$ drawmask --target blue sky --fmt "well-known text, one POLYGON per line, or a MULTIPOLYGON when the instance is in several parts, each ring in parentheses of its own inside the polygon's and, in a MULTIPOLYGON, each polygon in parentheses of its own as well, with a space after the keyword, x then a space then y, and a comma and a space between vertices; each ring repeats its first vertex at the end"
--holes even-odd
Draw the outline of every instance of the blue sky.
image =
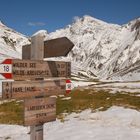
POLYGON ((2 21, 8 26, 26 35, 31 35, 37 31, 43 29, 48 30, 48 32, 51 32, 64 27, 72 23, 74 17, 77 16, 81 17, 85 15, 89 15, 94 17, 105 21, 110 23, 123 24, 127 23, 129 21, 138 17, 140 17, 140 0, 0 0, 0 20, 2 21))

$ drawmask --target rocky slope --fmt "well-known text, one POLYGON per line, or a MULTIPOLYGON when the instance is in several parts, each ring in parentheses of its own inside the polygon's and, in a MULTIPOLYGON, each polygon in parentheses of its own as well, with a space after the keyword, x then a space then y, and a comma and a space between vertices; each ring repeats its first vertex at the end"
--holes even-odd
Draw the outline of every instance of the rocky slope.
POLYGON ((68 56, 72 61, 75 74, 81 75, 85 75, 89 77, 103 79, 127 80, 140 80, 140 18, 134 20, 123 26, 111 24, 106 23, 89 16, 85 16, 82 18, 78 18, 75 22, 64 29, 58 30, 55 32, 49 34, 50 39, 63 36, 67 36, 71 40, 74 42, 75 46, 68 56))
POLYGON ((28 44, 29 42, 28 38, 25 36, 21 34, 10 28, 9 28, 0 21, 0 60, 4 59, 5 58, 21 58, 21 51, 22 45, 28 44))

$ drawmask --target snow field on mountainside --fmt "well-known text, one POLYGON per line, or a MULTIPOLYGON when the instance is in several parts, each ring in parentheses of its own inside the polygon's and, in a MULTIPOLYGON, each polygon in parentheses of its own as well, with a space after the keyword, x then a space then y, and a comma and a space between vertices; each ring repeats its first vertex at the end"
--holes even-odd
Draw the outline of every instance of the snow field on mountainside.
POLYGON ((57 31, 49 34, 49 39, 60 37, 63 35, 69 38, 75 45, 73 49, 69 54, 68 57, 71 58, 73 65, 77 67, 76 71, 71 71, 78 75, 79 71, 83 70, 87 73, 86 76, 90 77, 92 76, 88 73, 92 73, 95 75, 100 79, 104 79, 108 78, 113 80, 117 80, 117 78, 124 81, 136 81, 140 79, 134 75, 139 74, 139 68, 133 70, 129 72, 122 71, 122 69, 127 68, 124 70, 128 70, 132 68, 140 59, 139 60, 140 52, 139 54, 140 49, 139 44, 139 27, 137 23, 139 23, 140 22, 140 18, 132 21, 129 23, 121 26, 112 24, 109 24, 96 19, 89 16, 85 16, 82 18, 78 18, 75 22, 68 26, 64 29, 57 30, 57 31), (112 76, 117 72, 116 77, 112 76))

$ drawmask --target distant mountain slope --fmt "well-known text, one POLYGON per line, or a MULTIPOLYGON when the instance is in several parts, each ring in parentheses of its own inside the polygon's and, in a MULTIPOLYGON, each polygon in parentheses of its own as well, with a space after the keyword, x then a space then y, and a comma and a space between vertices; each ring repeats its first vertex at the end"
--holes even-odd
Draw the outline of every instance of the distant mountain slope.
POLYGON ((25 36, 21 34, 10 28, 9 28, 0 21, 0 59, 12 57, 13 58, 21 58, 21 48, 22 48, 21 46, 29 43, 28 38, 25 36))
MULTIPOLYGON (((130 81, 140 80, 140 18, 136 19, 132 21, 127 24, 120 26, 121 25, 110 24, 94 18, 89 16, 85 16, 81 18, 77 18, 75 22, 63 29, 57 30, 49 34, 45 30, 37 32, 41 33, 46 36, 46 40, 65 36, 69 38, 75 45, 73 49, 69 54, 67 58, 72 61, 72 71, 73 75, 80 77, 87 77, 95 79, 125 80, 130 81)), ((21 46, 29 43, 28 39, 24 36, 5 26, 4 24, 0 23, 0 58, 9 56, 12 57, 16 57, 21 58, 21 46)), ((64 58, 59 58, 62 59, 64 58)))
POLYGON ((82 75, 86 75, 90 77, 93 76, 93 77, 97 76, 100 79, 105 79, 128 80, 140 80, 140 18, 137 19, 132 21, 127 24, 122 26, 111 24, 101 21, 89 16, 84 16, 83 18, 79 18, 71 25, 70 25, 64 29, 58 30, 55 32, 49 34, 50 39, 63 36, 67 36, 70 39, 75 43, 75 47, 74 48, 70 53, 68 57, 72 60, 76 74, 82 75))

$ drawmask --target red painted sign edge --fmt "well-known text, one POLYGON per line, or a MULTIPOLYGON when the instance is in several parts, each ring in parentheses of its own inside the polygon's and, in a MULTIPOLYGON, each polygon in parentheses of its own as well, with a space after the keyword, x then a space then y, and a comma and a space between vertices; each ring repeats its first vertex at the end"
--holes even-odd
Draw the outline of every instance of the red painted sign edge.
MULTIPOLYGON (((1 75, 7 79, 12 79, 12 73, 2 73, 1 75)), ((0 64, 12 64, 12 59, 6 59, 0 64)))
POLYGON ((6 59, 0 64, 12 64, 12 59, 6 59))

